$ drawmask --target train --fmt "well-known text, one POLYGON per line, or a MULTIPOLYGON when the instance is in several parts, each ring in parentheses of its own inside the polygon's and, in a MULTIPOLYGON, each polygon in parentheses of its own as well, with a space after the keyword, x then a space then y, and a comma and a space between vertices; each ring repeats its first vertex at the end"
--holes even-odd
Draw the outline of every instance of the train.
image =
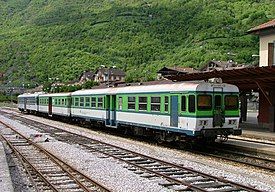
POLYGON ((150 136, 161 142, 166 141, 207 140, 212 141, 219 137, 226 138, 230 135, 241 135, 242 131, 239 127, 239 89, 234 85, 218 82, 200 82, 176 82, 167 84, 147 85, 141 85, 117 87, 95 88, 66 93, 44 93, 22 94, 18 96, 18 109, 23 112, 70 120, 102 125, 102 127, 106 127, 133 133, 136 135, 143 135, 150 136))

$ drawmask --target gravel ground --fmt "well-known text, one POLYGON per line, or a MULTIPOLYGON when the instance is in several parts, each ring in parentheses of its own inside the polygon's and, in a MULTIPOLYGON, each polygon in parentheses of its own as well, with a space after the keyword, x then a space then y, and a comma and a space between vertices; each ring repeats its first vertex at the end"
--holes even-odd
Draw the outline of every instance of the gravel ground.
MULTIPOLYGON (((92 138, 110 143, 157 158, 167 161, 176 163, 210 174, 247 185, 254 186, 258 189, 266 191, 275 191, 275 176, 255 168, 250 168, 233 163, 227 164, 223 161, 215 160, 211 158, 192 154, 182 151, 156 146, 141 142, 110 135, 100 132, 93 131, 83 128, 34 116, 28 115, 27 118, 38 120, 47 124, 56 126, 64 129, 68 129, 74 132, 79 133, 92 138)), ((81 170, 102 182, 115 191, 169 191, 168 189, 160 186, 156 180, 145 179, 136 174, 126 169, 123 164, 116 161, 110 158, 100 158, 100 155, 86 152, 72 145, 52 140, 52 142, 44 143, 43 144, 47 149, 70 162, 81 170)), ((31 130, 25 126, 21 125, 0 115, 0 119, 8 123, 17 127, 17 129, 26 135, 34 134, 38 132, 31 130)))

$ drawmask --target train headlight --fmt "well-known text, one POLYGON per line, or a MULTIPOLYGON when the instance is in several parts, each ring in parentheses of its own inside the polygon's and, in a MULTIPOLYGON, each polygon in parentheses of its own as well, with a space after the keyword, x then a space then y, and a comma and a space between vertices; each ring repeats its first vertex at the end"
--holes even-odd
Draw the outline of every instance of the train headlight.
POLYGON ((199 126, 207 126, 208 124, 208 120, 199 120, 199 126))
POLYGON ((236 119, 230 119, 228 124, 231 125, 236 125, 237 121, 236 119))

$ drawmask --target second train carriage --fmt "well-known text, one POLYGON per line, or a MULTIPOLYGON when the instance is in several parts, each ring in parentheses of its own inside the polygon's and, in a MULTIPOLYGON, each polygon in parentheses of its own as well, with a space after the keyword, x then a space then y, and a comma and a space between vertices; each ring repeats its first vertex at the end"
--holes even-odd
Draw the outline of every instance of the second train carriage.
POLYGON ((71 115, 71 93, 54 93, 52 94, 40 94, 39 97, 39 113, 45 113, 49 115, 50 116, 59 116, 70 117, 71 115))
MULTIPOLYGON (((107 88, 99 89, 81 90, 71 93, 40 94, 35 95, 35 99, 39 97, 36 108, 40 113, 45 113, 50 116, 55 115, 90 121, 98 121, 103 122, 106 126, 116 128, 129 127, 138 134, 144 134, 148 130, 162 140, 177 139, 183 136, 210 138, 214 138, 218 135, 228 135, 232 134, 237 135, 241 134, 241 129, 238 128, 239 122, 238 90, 237 86, 221 83, 189 82, 180 83, 153 85, 147 85, 107 88)), ((27 99, 28 95, 22 95, 18 97, 19 99, 19 109, 22 109, 22 100, 27 99)), ((25 110, 30 110, 27 105, 25 110)))

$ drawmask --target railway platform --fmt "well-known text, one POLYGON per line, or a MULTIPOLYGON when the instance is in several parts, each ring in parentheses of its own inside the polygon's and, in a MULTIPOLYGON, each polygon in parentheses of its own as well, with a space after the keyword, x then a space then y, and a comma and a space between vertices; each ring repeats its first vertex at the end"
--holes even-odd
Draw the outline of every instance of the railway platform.
POLYGON ((267 130, 261 129, 255 129, 251 128, 251 129, 247 128, 243 128, 243 131, 241 136, 229 136, 229 140, 224 144, 231 147, 229 148, 236 148, 236 150, 243 150, 251 152, 253 152, 261 154, 265 154, 271 156, 275 158, 275 133, 267 130))
POLYGON ((9 192, 13 192, 14 191, 12 183, 9 169, 7 161, 6 156, 2 142, 0 140, 0 181, 1 191, 9 192))

